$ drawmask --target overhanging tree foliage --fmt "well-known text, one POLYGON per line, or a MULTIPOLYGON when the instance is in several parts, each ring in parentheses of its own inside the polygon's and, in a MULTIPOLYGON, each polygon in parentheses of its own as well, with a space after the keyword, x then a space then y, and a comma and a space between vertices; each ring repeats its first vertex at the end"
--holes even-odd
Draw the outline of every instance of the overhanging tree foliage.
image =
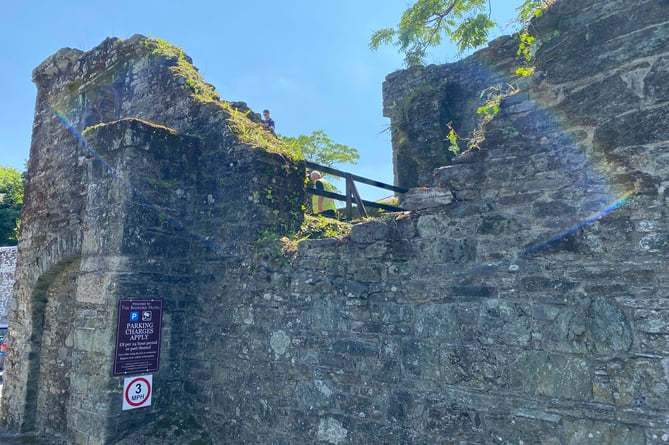
POLYGON ((280 136, 281 140, 286 144, 290 151, 294 153, 299 157, 315 163, 330 167, 334 167, 335 164, 348 163, 354 164, 359 158, 358 149, 341 144, 335 143, 323 130, 316 130, 310 135, 301 135, 297 137, 292 137, 280 136))
MULTIPOLYGON (((391 43, 399 47, 399 51, 405 55, 406 66, 422 65, 427 55, 428 49, 438 45, 446 38, 455 44, 459 52, 480 47, 488 41, 489 32, 497 25, 490 17, 492 10, 491 0, 418 0, 411 6, 405 10, 397 27, 378 30, 372 35, 369 46, 374 50, 391 43)), ((525 22, 546 4, 548 0, 527 0, 517 9, 519 21, 525 22)))
POLYGON ((17 244, 24 190, 24 176, 17 170, 12 168, 0 166, 0 246, 9 246, 17 244))

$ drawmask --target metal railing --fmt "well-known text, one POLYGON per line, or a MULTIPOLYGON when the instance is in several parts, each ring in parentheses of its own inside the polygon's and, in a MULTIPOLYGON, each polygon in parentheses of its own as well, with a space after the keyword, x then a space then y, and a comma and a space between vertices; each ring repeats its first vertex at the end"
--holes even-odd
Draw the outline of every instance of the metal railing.
POLYGON ((315 170, 345 179, 346 191, 344 195, 341 194, 317 189, 313 187, 307 187, 307 193, 326 197, 340 201, 346 202, 345 215, 346 219, 350 221, 353 217, 353 203, 355 202, 359 213, 363 217, 368 217, 367 207, 380 209, 393 212, 404 211, 400 207, 361 199, 356 187, 355 182, 361 183, 391 191, 397 193, 405 193, 409 190, 403 188, 373 180, 329 167, 321 165, 308 161, 301 161, 307 169, 315 170))

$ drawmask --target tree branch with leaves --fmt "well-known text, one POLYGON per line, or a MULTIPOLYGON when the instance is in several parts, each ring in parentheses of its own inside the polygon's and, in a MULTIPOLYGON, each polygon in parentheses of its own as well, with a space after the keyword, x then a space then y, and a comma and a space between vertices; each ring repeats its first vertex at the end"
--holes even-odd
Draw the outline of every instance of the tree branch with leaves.
MULTIPOLYGON (((410 66, 423 65, 430 48, 438 46, 446 39, 455 44, 459 54, 469 49, 474 49, 487 43, 490 31, 498 24, 491 19, 492 5, 490 0, 418 0, 404 12, 396 28, 384 28, 373 33, 369 45, 372 50, 376 50, 383 45, 394 44, 405 57, 405 65, 410 66)), ((518 9, 518 22, 527 23, 531 17, 538 15, 542 9, 554 0, 525 0, 518 9)))
POLYGON ((399 51, 405 55, 405 62, 407 66, 423 65, 428 49, 438 45, 446 38, 455 44, 459 52, 482 45, 487 42, 488 32, 496 25, 490 18, 491 9, 488 0, 418 0, 403 13, 399 25, 395 28, 386 28, 376 31, 372 36, 369 45, 371 49, 376 50, 382 45, 392 44, 399 47, 399 51))
POLYGON ((335 143, 323 130, 315 130, 309 136, 303 135, 295 137, 280 136, 280 139, 285 143, 289 150, 300 158, 325 166, 332 167, 336 164, 345 163, 355 164, 359 158, 358 149, 341 144, 335 143))

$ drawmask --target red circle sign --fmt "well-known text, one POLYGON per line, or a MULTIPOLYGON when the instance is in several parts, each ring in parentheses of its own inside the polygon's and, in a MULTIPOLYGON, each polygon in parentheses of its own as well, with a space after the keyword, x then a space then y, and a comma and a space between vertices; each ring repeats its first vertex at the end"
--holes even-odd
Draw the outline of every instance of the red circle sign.
POLYGON ((145 377, 139 377, 132 380, 127 386, 125 393, 125 399, 126 403, 133 407, 138 407, 147 402, 151 393, 151 387, 150 383, 145 377), (131 389, 134 390, 133 394, 129 394, 131 389))

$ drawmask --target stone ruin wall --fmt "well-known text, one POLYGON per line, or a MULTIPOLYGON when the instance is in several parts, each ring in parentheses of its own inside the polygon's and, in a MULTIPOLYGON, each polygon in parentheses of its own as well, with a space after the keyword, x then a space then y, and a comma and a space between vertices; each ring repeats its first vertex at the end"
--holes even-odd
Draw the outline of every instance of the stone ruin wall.
MULTIPOLYGON (((461 63, 392 73, 384 85, 384 108, 392 123, 394 159, 413 159, 411 169, 395 165, 397 185, 448 190, 456 199, 451 205, 412 211, 356 225, 347 237, 301 241, 294 259, 253 241, 258 230, 272 229, 273 209, 290 215, 292 199, 253 201, 249 183, 264 191, 291 170, 269 169, 269 159, 258 171, 260 152, 240 145, 232 134, 211 128, 226 128, 216 107, 192 102, 172 77, 157 69, 148 75, 144 56, 120 54, 140 47, 134 42, 109 41, 88 53, 60 52, 37 69, 38 101, 12 317, 17 327, 8 361, 9 380, 3 393, 2 416, 7 427, 64 437, 71 443, 168 443, 361 444, 365 443, 554 444, 668 444, 669 438, 669 308, 667 292, 669 242, 667 214, 669 51, 669 4, 660 0, 636 2, 560 0, 534 24, 546 41, 537 55, 538 72, 502 103, 500 115, 488 125, 482 149, 445 166, 442 142, 445 123, 474 128, 467 116, 477 105, 481 86, 491 79, 505 80, 516 59, 514 46, 504 39, 461 63), (110 376, 118 298, 163 297, 166 306, 160 371, 154 374, 155 401, 150 408, 121 412, 121 378, 110 376), (118 114, 88 122, 85 96, 50 83, 82 79, 78 92, 99 91, 89 73, 105 73, 104 61, 122 62, 129 60, 123 79, 127 94, 103 96, 118 114), (86 132, 85 142, 100 156, 96 159, 65 129, 51 107, 60 91, 62 103, 78 97, 67 118, 80 130, 93 123, 132 117, 86 132)), ((275 188, 297 186, 304 172, 299 171, 275 188)))
MULTIPOLYGON (((476 110, 486 102, 482 98, 487 90, 518 88, 520 92, 506 99, 501 114, 486 131, 484 148, 511 144, 531 148, 547 146, 547 137, 561 131, 568 140, 560 145, 579 143, 584 147, 648 145, 662 139, 666 115, 662 107, 666 97, 665 23, 666 3, 661 1, 643 1, 630 4, 612 1, 579 3, 561 0, 550 12, 534 22, 533 31, 543 43, 536 55, 537 74, 521 81, 513 72, 524 62, 517 54, 517 41, 510 37, 501 37, 471 57, 456 63, 407 69, 390 74, 384 83, 384 114, 391 119, 395 183, 404 187, 435 185, 434 169, 448 164, 453 156, 448 149, 449 122, 461 137, 468 137, 477 127, 476 110), (634 127, 642 120, 638 113, 647 114, 652 111, 653 115, 642 121, 642 127, 634 127), (639 128, 646 129, 640 136, 639 128)), ((605 156, 601 152, 590 149, 582 156, 605 156)))
POLYGON ((17 247, 0 247, 0 324, 7 324, 9 312, 9 304, 11 291, 15 281, 16 255, 17 251, 17 247))
POLYGON ((33 431, 66 439, 68 443, 109 443, 156 414, 148 410, 130 415, 117 410, 123 377, 111 377, 118 299, 162 297, 165 307, 160 375, 154 396, 173 401, 183 400, 183 383, 179 361, 197 320, 211 310, 200 284, 224 278, 228 268, 236 269, 250 260, 247 251, 261 231, 296 231, 303 215, 293 207, 302 202, 304 172, 285 158, 242 143, 228 123, 229 113, 216 102, 195 99, 183 78, 174 72, 181 59, 155 52, 156 43, 139 35, 127 40, 109 39, 89 52, 61 49, 33 71, 38 93, 11 317, 10 343, 2 406, 3 421, 11 431, 33 431))

